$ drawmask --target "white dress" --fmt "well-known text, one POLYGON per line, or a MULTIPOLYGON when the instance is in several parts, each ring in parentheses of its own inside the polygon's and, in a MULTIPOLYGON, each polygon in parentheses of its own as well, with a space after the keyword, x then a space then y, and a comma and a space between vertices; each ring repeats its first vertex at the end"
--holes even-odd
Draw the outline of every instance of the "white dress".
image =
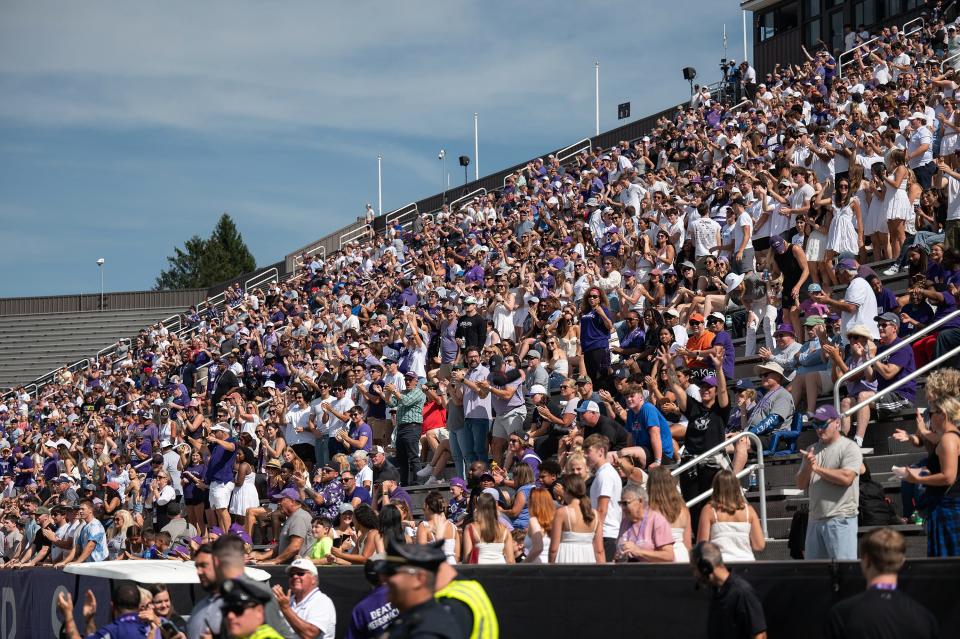
POLYGON ((674 563, 680 563, 685 564, 689 562, 689 553, 684 543, 684 528, 671 528, 671 533, 674 540, 674 563))
POLYGON ((890 205, 893 195, 893 189, 888 185, 882 198, 878 191, 873 191, 871 200, 867 208, 867 212, 864 218, 864 235, 870 235, 877 233, 888 233, 888 229, 886 217, 886 212, 890 205))
POLYGON ((504 556, 504 548, 505 542, 489 542, 478 541, 476 545, 478 549, 477 564, 505 564, 506 560, 504 556))
POLYGON ((259 507, 260 503, 259 496, 255 484, 255 474, 251 472, 244 479, 243 484, 234 488, 231 494, 229 505, 229 512, 235 515, 242 516, 246 514, 246 510, 250 508, 259 507))
MULTIPOLYGON (((908 180, 905 176, 899 187, 894 192, 887 209, 886 220, 907 220, 915 215, 907 194, 907 188, 908 180)), ((889 183, 888 190, 890 190, 889 183)))
POLYGON ((751 525, 749 521, 741 522, 719 522, 716 518, 716 514, 714 510, 714 522, 711 528, 710 541, 716 544, 721 550, 724 563, 750 561, 756 561, 750 542, 750 535, 751 525))
MULTIPOLYGON (((562 534, 556 558, 554 564, 596 564, 596 556, 593 548, 595 532, 575 532, 571 530, 565 530, 562 534)), ((568 525, 570 526, 570 516, 567 510, 568 525)))
POLYGON ((849 252, 855 254, 859 253, 859 244, 857 230, 855 224, 855 219, 850 202, 846 206, 839 208, 833 205, 833 216, 828 233, 826 248, 835 253, 849 252))
MULTIPOLYGON (((545 564, 549 563, 549 555, 550 537, 545 531, 542 535, 543 543, 543 547, 541 552, 537 558, 529 563, 545 564)), ((529 556, 532 547, 533 539, 530 537, 529 528, 524 539, 524 555, 529 556)))

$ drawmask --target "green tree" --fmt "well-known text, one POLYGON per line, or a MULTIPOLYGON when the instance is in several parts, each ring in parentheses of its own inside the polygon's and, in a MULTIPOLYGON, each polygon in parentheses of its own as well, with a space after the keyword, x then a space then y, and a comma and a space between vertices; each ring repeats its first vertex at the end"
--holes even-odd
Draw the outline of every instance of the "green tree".
POLYGON ((225 213, 219 219, 209 238, 205 240, 196 235, 185 242, 183 249, 174 247, 175 255, 167 257, 169 268, 161 272, 156 281, 155 290, 208 287, 256 269, 256 262, 231 217, 225 213))

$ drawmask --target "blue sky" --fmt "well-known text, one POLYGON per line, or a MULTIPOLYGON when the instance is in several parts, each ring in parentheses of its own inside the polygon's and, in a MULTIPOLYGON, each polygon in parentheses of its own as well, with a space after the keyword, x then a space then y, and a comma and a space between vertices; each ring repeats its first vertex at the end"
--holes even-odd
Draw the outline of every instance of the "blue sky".
POLYGON ((107 291, 150 289, 172 250, 193 234, 207 236, 222 211, 232 214, 259 264, 267 264, 355 219, 368 200, 376 205, 376 155, 383 154, 383 211, 438 192, 444 181, 437 150, 446 148, 451 183, 463 183, 456 155, 473 155, 473 112, 479 112, 481 174, 486 174, 594 133, 594 59, 601 61, 601 130, 616 127, 616 104, 631 100, 634 119, 679 102, 689 91, 679 69, 694 65, 702 79, 716 80, 726 22, 730 57, 742 59, 741 17, 737 0, 681 0, 619 4, 586 0, 544 3, 430 1, 341 3, 233 1, 139 3, 27 0, 0 3, 0 236, 1 297, 98 292, 97 257, 104 257, 107 291))

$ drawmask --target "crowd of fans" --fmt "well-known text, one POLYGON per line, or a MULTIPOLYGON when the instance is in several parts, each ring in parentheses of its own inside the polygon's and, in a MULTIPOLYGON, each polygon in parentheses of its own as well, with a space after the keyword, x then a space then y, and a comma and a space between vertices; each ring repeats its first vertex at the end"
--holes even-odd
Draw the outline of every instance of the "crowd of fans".
MULTIPOLYGON (((749 441, 743 438, 692 471, 674 478, 667 469, 709 451, 743 430, 775 436, 814 426, 820 441, 804 454, 798 482, 811 496, 810 556, 856 557, 857 486, 863 472, 861 448, 873 416, 911 410, 918 400, 917 381, 900 382, 920 366, 960 346, 960 316, 907 347, 895 349, 901 340, 956 311, 960 269, 960 118, 956 110, 957 72, 940 61, 960 43, 956 27, 933 19, 909 38, 890 28, 842 69, 826 49, 760 78, 748 67, 739 77, 748 102, 734 110, 702 93, 640 140, 583 152, 566 166, 553 157, 535 160, 507 179, 504 189, 359 239, 328 257, 306 256, 295 276, 264 291, 232 290, 224 306, 188 311, 180 335, 157 325, 81 372, 62 371, 35 395, 19 390, 0 405, 4 569, 119 559, 190 559, 213 538, 237 536, 247 562, 317 566, 366 563, 392 540, 441 541, 450 563, 686 562, 696 540, 716 542, 728 561, 752 560, 765 543, 758 518, 735 474, 748 463, 749 441), (817 402, 842 374, 886 349, 892 353, 844 383, 844 409, 900 384, 850 419, 817 402), (908 273, 906 291, 895 295, 868 263, 893 260, 883 276, 908 273), (405 489, 417 484, 433 486, 420 507, 405 489), (692 510, 683 503, 709 489, 714 495, 692 510)), ((929 417, 896 437, 929 450, 924 464, 902 470, 905 518, 918 509, 927 523, 930 555, 960 554, 960 492, 957 476, 960 373, 943 368, 926 381, 929 417)))

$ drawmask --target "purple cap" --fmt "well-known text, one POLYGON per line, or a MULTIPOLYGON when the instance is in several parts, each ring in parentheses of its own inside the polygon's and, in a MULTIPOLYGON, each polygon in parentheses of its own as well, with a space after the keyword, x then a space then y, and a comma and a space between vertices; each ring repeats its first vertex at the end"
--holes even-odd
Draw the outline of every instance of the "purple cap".
POLYGON ((220 536, 224 534, 222 529, 221 528, 217 526, 212 526, 209 531, 211 535, 212 534, 220 536))
POLYGON ((202 537, 198 535, 190 538, 190 541, 195 543, 199 545, 203 543, 202 537))
POLYGON ((301 502, 301 498, 298 490, 294 488, 286 488, 271 499, 274 501, 279 501, 284 498, 287 498, 297 502, 301 502))
POLYGON ((781 237, 775 237, 771 240, 770 245, 776 252, 781 254, 786 251, 786 244, 785 240, 781 237))
POLYGON ((839 261, 836 267, 837 270, 857 270, 858 266, 857 262, 853 259, 847 258, 839 261))
POLYGON ((711 375, 705 377, 696 383, 700 386, 711 386, 716 388, 718 385, 718 380, 715 376, 711 375))
POLYGON ((635 275, 635 272, 631 269, 627 268, 622 271, 622 275, 625 277, 630 277, 635 275))
POLYGON ((449 483, 451 487, 456 486, 460 487, 460 488, 465 490, 467 487, 466 483, 464 479, 459 477, 455 477, 451 479, 449 483))
POLYGON ((837 321, 841 319, 840 315, 836 313, 832 313, 827 316, 827 318, 831 321, 837 321))
POLYGON ((826 404, 818 407, 815 412, 809 415, 811 419, 817 422, 828 422, 834 420, 840 419, 840 415, 836 410, 833 405, 826 404))
POLYGON ((783 333, 788 334, 792 336, 796 336, 795 335, 794 329, 791 323, 783 323, 778 325, 777 329, 774 333, 783 333))

